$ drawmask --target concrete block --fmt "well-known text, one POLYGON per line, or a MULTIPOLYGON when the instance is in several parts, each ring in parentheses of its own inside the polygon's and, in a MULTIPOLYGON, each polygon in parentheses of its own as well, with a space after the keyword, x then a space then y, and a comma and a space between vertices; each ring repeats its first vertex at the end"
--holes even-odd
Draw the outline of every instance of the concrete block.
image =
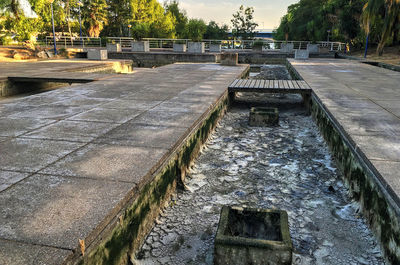
POLYGON ((131 51, 134 52, 149 52, 150 50, 149 41, 132 41, 131 44, 131 51))
POLYGON ((205 43, 201 42, 189 42, 188 45, 188 52, 191 53, 204 53, 205 51, 205 43))
POLYGON ((209 50, 210 52, 214 52, 218 53, 221 52, 221 44, 210 44, 209 50))
POLYGON ((296 50, 295 53, 295 59, 302 60, 304 60, 309 59, 309 51, 307 50, 296 50))
POLYGON ((257 107, 253 107, 250 112, 249 121, 249 125, 252 126, 269 126, 278 125, 279 123, 279 113, 277 108, 269 108, 257 107))
POLYGON ((182 44, 174 43, 173 46, 173 51, 176 52, 186 52, 187 49, 186 44, 182 44))
POLYGON ((223 65, 230 66, 234 66, 238 65, 238 53, 222 53, 221 56, 220 64, 223 65))
POLYGON ((282 43, 281 45, 280 52, 286 53, 290 53, 294 51, 294 44, 292 43, 282 43))
POLYGON ((215 240, 214 261, 215 265, 229 264, 233 265, 246 264, 260 265, 263 264, 271 264, 290 265, 292 261, 292 244, 289 232, 288 221, 288 217, 286 211, 223 206, 215 240))
POLYGON ((87 58, 90 60, 107 60, 107 50, 92 49, 88 49, 87 52, 87 58))
POLYGON ((112 44, 114 43, 107 43, 106 46, 108 52, 120 52, 122 51, 120 43, 112 44))
POLYGON ((319 49, 319 53, 326 54, 330 52, 330 49, 327 47, 322 47, 319 49))
POLYGON ((320 52, 319 45, 317 44, 307 44, 307 49, 309 52, 310 53, 318 53, 320 52))

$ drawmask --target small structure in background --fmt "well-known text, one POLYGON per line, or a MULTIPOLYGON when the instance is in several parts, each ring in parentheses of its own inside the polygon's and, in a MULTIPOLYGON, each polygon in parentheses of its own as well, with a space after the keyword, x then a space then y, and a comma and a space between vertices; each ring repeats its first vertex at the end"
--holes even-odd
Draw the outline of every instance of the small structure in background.
POLYGON ((186 44, 177 43, 173 43, 173 51, 176 52, 186 52, 187 49, 186 44))
POLYGON ((108 58, 107 50, 101 49, 87 49, 87 58, 90 60, 107 60, 108 58))
POLYGON ((307 49, 311 55, 311 53, 314 53, 316 54, 320 52, 320 49, 318 44, 307 44, 307 49))
POLYGON ((150 48, 149 41, 132 41, 131 44, 131 51, 134 52, 149 52, 150 50, 150 48))
POLYGON ((214 265, 231 264, 229 265, 250 264, 256 265, 269 264, 289 265, 292 261, 292 244, 289 231, 287 212, 278 210, 258 209, 223 206, 215 240, 214 261, 214 265))
POLYGON ((286 53, 290 53, 294 51, 294 44, 292 43, 282 43, 280 48, 280 52, 286 53))
POLYGON ((299 49, 295 50, 295 59, 300 60, 304 60, 309 59, 309 54, 311 53, 307 50, 302 50, 299 49))
POLYGON ((230 66, 237 66, 238 64, 238 53, 222 53, 221 56, 220 63, 221 65, 230 66))
POLYGON ((203 42, 188 42, 188 52, 191 53, 204 53, 205 51, 205 43, 203 42))
POLYGON ((221 52, 221 44, 210 44, 209 49, 210 52, 219 53, 221 52))
POLYGON ((279 125, 279 113, 277 108, 254 107, 253 107, 250 111, 249 121, 249 125, 252 126, 256 126, 260 127, 265 126, 274 126, 279 125))
POLYGON ((108 52, 122 52, 121 45, 120 43, 107 43, 106 46, 108 52))

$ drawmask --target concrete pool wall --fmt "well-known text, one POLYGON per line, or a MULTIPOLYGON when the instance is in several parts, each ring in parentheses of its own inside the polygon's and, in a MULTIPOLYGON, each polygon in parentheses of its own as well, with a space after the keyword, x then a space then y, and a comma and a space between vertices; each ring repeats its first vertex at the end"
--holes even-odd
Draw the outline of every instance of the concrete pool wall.
POLYGON ((355 142, 351 139, 341 127, 339 122, 335 118, 323 105, 319 98, 313 93, 308 105, 315 121, 336 159, 337 165, 342 172, 345 179, 344 180, 348 187, 353 198, 361 203, 363 215, 381 243, 388 261, 393 264, 400 264, 400 213, 398 205, 392 198, 388 191, 387 187, 383 187, 380 178, 380 173, 370 165, 369 161, 362 153, 355 142))

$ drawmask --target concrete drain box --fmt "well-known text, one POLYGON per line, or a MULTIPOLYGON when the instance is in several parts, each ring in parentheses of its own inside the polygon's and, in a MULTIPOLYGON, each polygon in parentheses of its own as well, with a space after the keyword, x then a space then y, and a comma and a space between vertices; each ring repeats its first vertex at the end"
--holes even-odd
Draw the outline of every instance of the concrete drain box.
POLYGON ((263 209, 258 209, 223 206, 215 240, 214 263, 216 265, 228 264, 233 265, 238 264, 250 264, 254 265, 269 264, 278 264, 282 265, 291 264, 292 260, 292 244, 289 232, 288 221, 288 217, 286 211, 263 209))
POLYGON ((265 126, 278 125, 279 123, 279 113, 277 108, 254 107, 253 107, 250 111, 249 124, 251 126, 265 126))

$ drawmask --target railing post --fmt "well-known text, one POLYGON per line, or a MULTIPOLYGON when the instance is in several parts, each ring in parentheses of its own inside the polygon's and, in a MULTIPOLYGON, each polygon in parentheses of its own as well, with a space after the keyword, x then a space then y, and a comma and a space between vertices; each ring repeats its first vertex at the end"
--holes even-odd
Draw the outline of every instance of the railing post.
POLYGON ((335 50, 333 48, 333 41, 331 44, 331 51, 335 50))
POLYGON ((65 50, 67 48, 66 39, 64 36, 64 42, 65 50))

